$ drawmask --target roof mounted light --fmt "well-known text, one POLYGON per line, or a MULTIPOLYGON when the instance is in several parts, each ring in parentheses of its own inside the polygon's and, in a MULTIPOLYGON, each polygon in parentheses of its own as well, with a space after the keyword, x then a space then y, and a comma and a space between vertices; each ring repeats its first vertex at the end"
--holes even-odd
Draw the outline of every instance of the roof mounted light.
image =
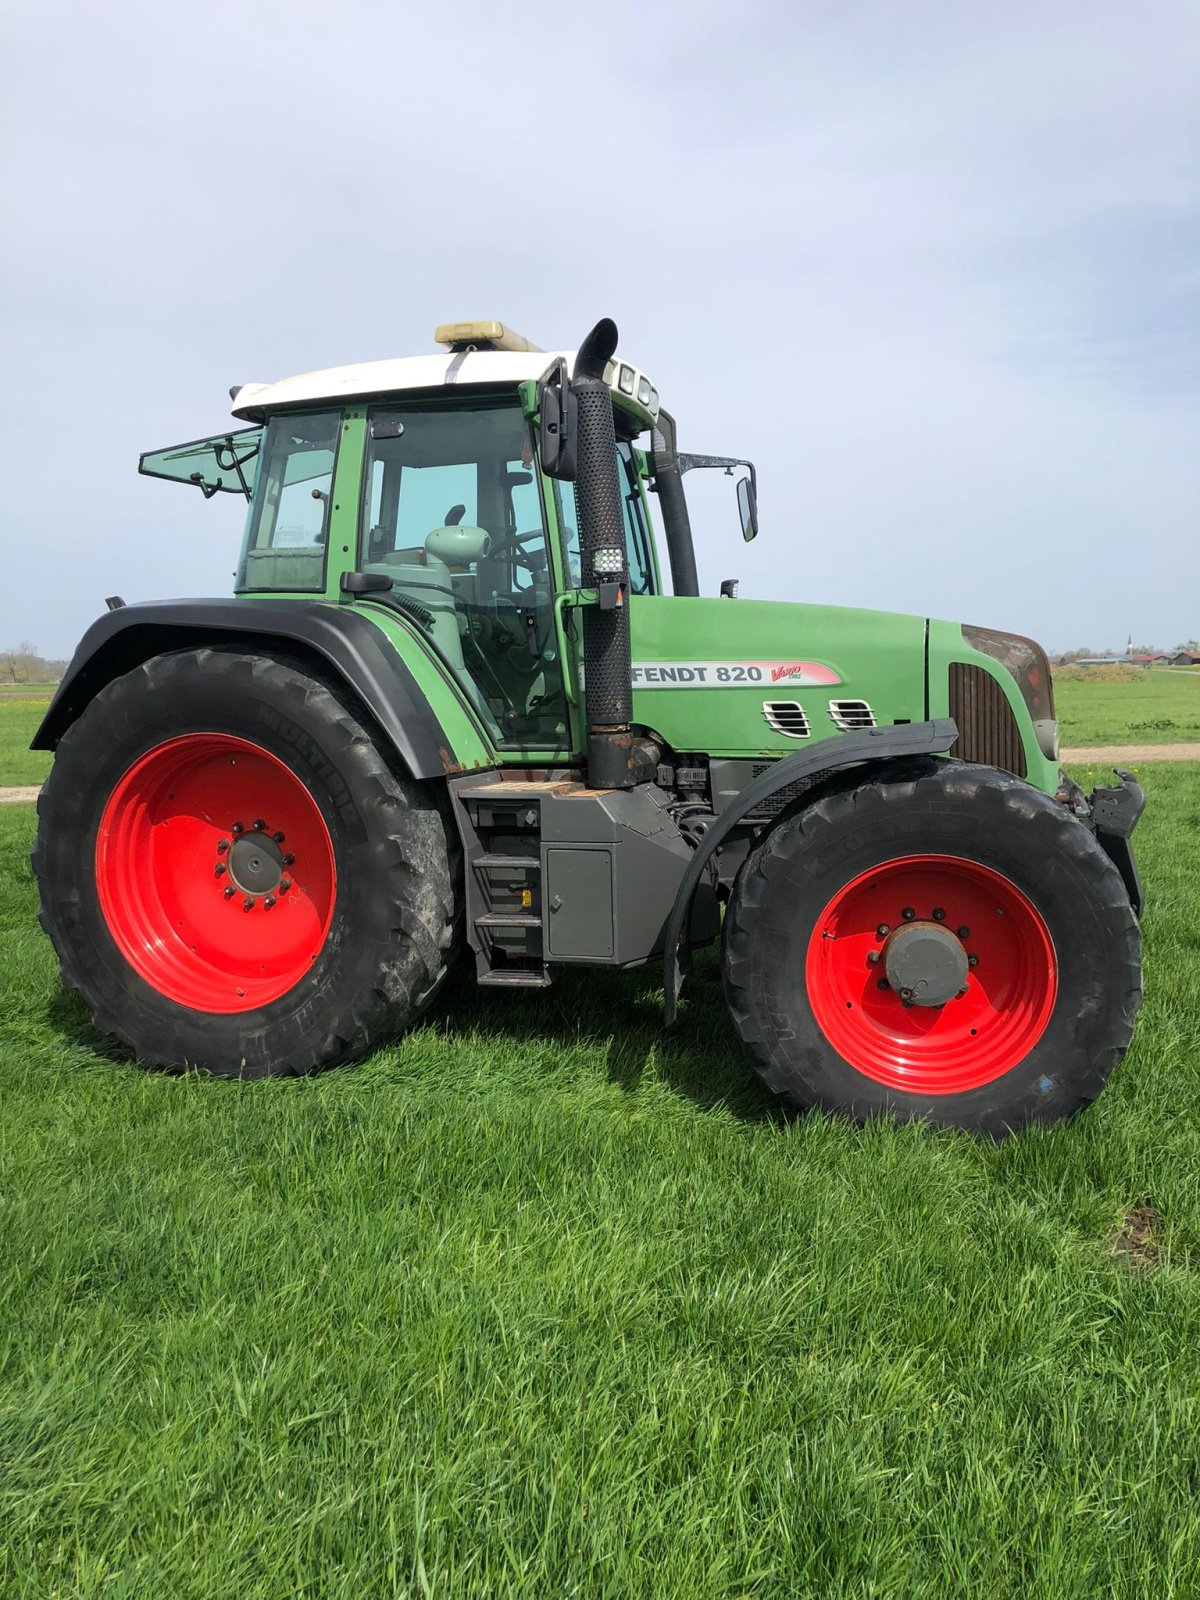
POLYGON ((434 340, 452 352, 463 352, 473 350, 484 350, 514 352, 541 352, 541 347, 497 321, 487 320, 442 324, 435 329, 434 340))

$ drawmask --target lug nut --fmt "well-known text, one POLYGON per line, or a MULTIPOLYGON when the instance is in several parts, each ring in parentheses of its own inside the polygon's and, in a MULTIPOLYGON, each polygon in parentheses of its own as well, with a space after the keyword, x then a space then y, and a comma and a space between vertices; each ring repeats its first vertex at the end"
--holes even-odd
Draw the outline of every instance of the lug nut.
POLYGON ((888 990, 890 986, 888 980, 885 978, 881 978, 877 980, 877 987, 880 991, 884 991, 888 990))
POLYGON ((902 919, 906 921, 910 921, 914 919, 916 914, 914 909, 910 907, 905 907, 901 913, 902 919))
POLYGON ((245 831, 244 826, 241 822, 235 822, 232 826, 231 831, 235 836, 239 835, 245 831))
POLYGON ((878 938, 883 939, 887 937, 890 932, 889 924, 881 923, 876 930, 876 934, 878 938))
POLYGON ((265 909, 268 910, 274 907, 276 903, 276 897, 273 895, 267 895, 264 900, 263 904, 265 909))
POLYGON ((956 930, 957 937, 961 940, 967 939, 970 935, 970 928, 965 925, 961 925, 956 930))
POLYGON ((217 851, 221 854, 226 853, 230 847, 230 841, 226 839, 221 839, 217 845, 217 851))
POLYGON ((264 819, 259 818, 255 820, 252 826, 255 831, 263 831, 267 827, 264 819))
POLYGON ((219 877, 225 874, 226 870, 226 865, 222 862, 217 862, 214 868, 214 876, 219 877))
POLYGON ((255 902, 252 897, 247 896, 242 903, 243 910, 248 912, 253 909, 255 902))
POLYGON ((910 988, 901 988, 900 993, 902 999, 909 1002, 912 998, 913 992, 910 988))
POLYGON ((296 859, 294 854, 289 853, 284 855, 283 860, 283 864, 290 867, 290 866, 294 865, 296 859))
POLYGON ((876 950, 871 950, 867 956, 867 961, 869 965, 877 965, 881 958, 881 953, 876 950))
POLYGON ((977 966, 979 962, 979 956, 974 953, 968 954, 968 963, 969 967, 973 968, 977 966))
POLYGON ((226 886, 223 892, 225 898, 229 899, 233 897, 237 891, 234 885, 231 884, 226 886))
POLYGON ((280 893, 286 893, 292 888, 292 880, 287 877, 282 877, 278 886, 280 893))
POLYGON ((933 920, 940 922, 944 921, 946 917, 946 913, 944 909, 939 907, 935 907, 932 912, 933 920))
POLYGON ((285 834, 281 831, 275 831, 272 836, 274 842, 281 844, 285 841, 285 834))

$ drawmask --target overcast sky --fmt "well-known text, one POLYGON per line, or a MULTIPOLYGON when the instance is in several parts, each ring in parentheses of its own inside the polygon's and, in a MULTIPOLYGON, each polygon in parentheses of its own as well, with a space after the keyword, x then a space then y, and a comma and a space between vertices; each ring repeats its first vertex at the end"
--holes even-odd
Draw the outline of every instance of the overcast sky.
POLYGON ((6 0, 3 53, 3 423, 8 444, 0 646, 29 638, 48 654, 67 654, 111 592, 130 600, 228 592, 241 529, 239 502, 137 477, 137 454, 226 426, 229 385, 345 362, 428 351, 438 321, 497 316, 545 346, 573 346, 600 314, 616 317, 624 350, 656 380, 690 450, 753 454, 759 464, 762 535, 752 548, 740 542, 731 484, 714 474, 691 477, 703 591, 736 574, 746 594, 930 613, 1032 633, 1054 648, 1200 636, 1200 11, 1191 0, 985 3, 528 4, 351 0, 203 4, 6 0))

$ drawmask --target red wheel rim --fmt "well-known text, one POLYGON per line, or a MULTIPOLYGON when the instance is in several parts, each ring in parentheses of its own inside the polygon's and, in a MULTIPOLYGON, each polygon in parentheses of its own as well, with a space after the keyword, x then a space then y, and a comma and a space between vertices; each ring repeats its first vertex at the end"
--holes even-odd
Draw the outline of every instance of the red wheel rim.
POLYGON ((95 867, 98 897, 110 934, 128 962, 150 986, 180 1005, 209 1013, 235 1013, 266 1005, 292 989, 310 970, 325 941, 333 911, 336 877, 332 843, 321 813, 305 786, 283 762, 254 743, 220 733, 193 733, 167 741, 144 754, 121 777, 105 806, 97 837, 95 867))
POLYGON ((1057 991, 1057 959, 1045 921, 1028 897, 1004 875, 973 860, 943 855, 917 855, 886 862, 855 877, 830 900, 818 919, 808 945, 805 972, 808 997, 816 1021, 834 1049, 860 1073, 891 1088, 929 1095, 960 1093, 988 1084, 1018 1064, 1038 1042, 1053 1012, 1057 991), (886 943, 906 922, 935 920, 937 925, 955 935, 968 958, 964 991, 939 1007, 906 1005, 886 980, 886 943))

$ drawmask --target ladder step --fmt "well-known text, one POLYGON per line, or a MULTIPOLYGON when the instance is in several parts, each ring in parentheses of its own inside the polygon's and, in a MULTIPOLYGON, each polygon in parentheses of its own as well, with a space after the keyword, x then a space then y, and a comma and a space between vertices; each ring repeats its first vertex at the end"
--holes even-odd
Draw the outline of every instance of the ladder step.
POLYGON ((478 928, 495 928, 508 927, 541 928, 542 924, 540 915, 529 913, 492 912, 480 915, 474 918, 474 925, 478 928))
POLYGON ((540 862, 536 856, 485 854, 477 857, 472 864, 477 869, 489 870, 494 867, 499 868, 522 868, 533 871, 540 871, 540 862))
POLYGON ((480 974, 477 979, 478 986, 538 989, 544 989, 550 987, 552 980, 549 974, 526 969, 512 968, 498 968, 480 974))

